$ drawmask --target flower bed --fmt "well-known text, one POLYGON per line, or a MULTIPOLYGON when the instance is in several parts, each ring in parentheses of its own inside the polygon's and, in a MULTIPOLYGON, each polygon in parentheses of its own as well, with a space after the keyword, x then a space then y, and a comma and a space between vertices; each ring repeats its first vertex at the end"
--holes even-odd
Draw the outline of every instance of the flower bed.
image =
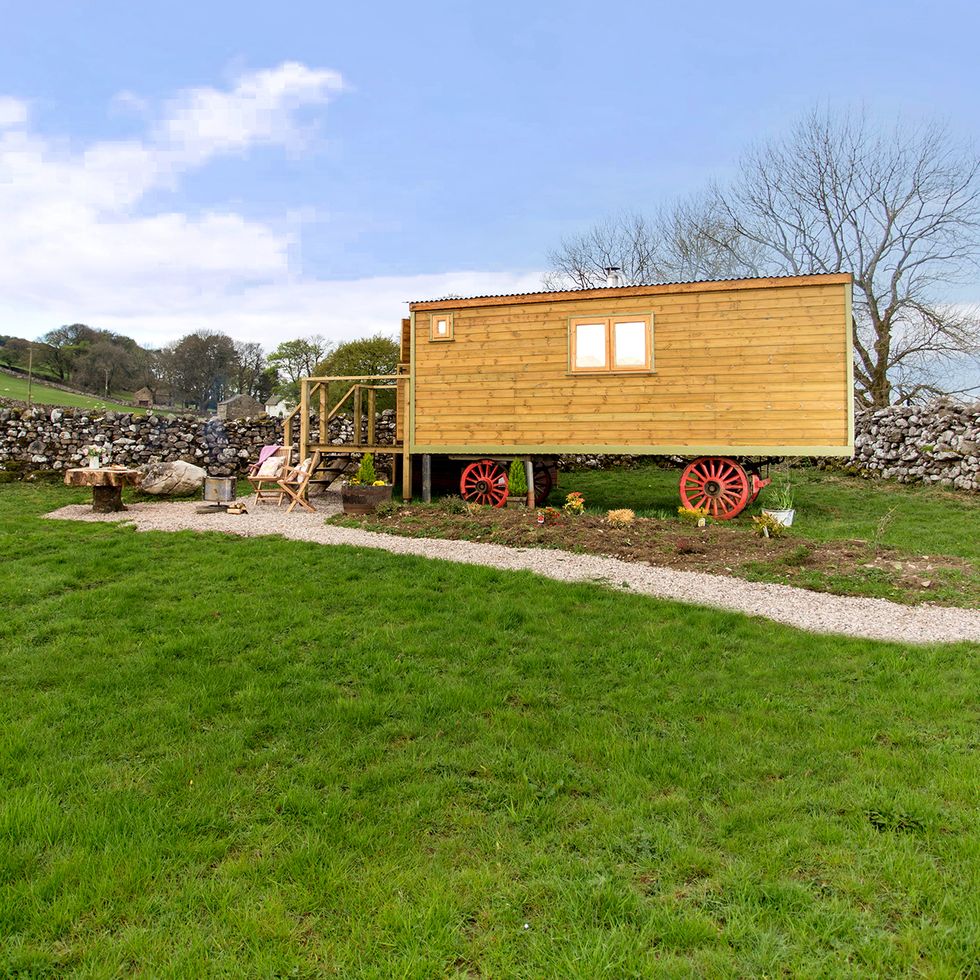
POLYGON ((487 542, 519 547, 541 547, 604 555, 660 566, 790 584, 837 594, 880 596, 905 603, 927 601, 950 605, 980 605, 980 577, 969 561, 947 556, 906 556, 891 548, 874 548, 866 541, 809 542, 796 533, 776 538, 758 537, 749 526, 721 522, 701 528, 676 520, 637 518, 625 524, 611 523, 605 516, 562 514, 558 520, 539 525, 534 512, 468 507, 456 498, 427 505, 390 506, 381 513, 365 517, 335 517, 330 522, 401 535, 487 542))

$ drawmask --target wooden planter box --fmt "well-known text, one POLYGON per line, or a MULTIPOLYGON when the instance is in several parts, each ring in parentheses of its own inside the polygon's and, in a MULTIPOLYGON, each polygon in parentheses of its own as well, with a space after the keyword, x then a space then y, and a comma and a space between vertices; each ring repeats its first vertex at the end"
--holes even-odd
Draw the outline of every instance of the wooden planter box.
POLYGON ((344 513, 350 515, 364 515, 373 514, 380 503, 390 501, 392 497, 392 486, 375 486, 349 485, 343 487, 341 492, 343 509, 344 513))

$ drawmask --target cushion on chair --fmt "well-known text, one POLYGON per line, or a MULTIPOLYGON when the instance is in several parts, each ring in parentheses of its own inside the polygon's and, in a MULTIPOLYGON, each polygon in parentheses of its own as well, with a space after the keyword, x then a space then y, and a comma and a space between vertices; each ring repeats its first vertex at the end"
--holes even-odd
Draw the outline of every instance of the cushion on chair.
POLYGON ((280 475, 284 461, 282 457, 270 457, 263 461, 259 467, 256 476, 260 478, 276 478, 280 475))

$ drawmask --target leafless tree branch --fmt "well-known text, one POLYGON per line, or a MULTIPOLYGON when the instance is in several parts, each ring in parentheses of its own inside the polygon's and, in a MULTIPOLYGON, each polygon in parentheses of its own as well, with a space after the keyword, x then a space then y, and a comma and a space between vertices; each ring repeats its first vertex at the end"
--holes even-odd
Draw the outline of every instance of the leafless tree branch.
POLYGON ((812 112, 785 137, 749 149, 729 186, 712 185, 702 194, 658 211, 651 220, 627 213, 598 224, 581 236, 564 241, 549 257, 552 266, 545 283, 551 288, 596 286, 605 282, 604 267, 619 265, 630 284, 762 274, 803 274, 848 271, 854 274, 855 378, 860 402, 875 406, 941 388, 959 366, 965 372, 980 354, 980 318, 975 310, 956 310, 945 302, 956 285, 970 280, 980 267, 980 159, 973 150, 957 145, 941 125, 878 127, 862 113, 833 114, 812 112))

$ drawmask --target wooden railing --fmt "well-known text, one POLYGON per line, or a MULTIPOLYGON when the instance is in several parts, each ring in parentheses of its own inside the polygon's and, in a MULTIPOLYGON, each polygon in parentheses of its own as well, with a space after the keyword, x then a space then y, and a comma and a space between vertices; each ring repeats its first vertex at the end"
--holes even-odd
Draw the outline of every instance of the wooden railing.
POLYGON ((283 420, 285 445, 292 445, 296 416, 299 415, 298 459, 304 459, 315 451, 332 454, 376 452, 392 455, 402 454, 403 488, 410 495, 410 462, 408 433, 410 373, 383 375, 304 377, 300 382, 300 402, 283 420), (376 416, 377 394, 380 390, 395 392, 396 434, 392 443, 377 443, 376 416), (342 412, 347 402, 352 402, 353 426, 353 442, 335 446, 329 442, 329 423, 342 412), (351 382, 346 392, 332 407, 328 408, 329 385, 338 382, 351 382), (316 439, 311 438, 310 416, 315 401, 318 415, 316 439), (397 433, 400 426, 403 438, 399 441, 397 433))

